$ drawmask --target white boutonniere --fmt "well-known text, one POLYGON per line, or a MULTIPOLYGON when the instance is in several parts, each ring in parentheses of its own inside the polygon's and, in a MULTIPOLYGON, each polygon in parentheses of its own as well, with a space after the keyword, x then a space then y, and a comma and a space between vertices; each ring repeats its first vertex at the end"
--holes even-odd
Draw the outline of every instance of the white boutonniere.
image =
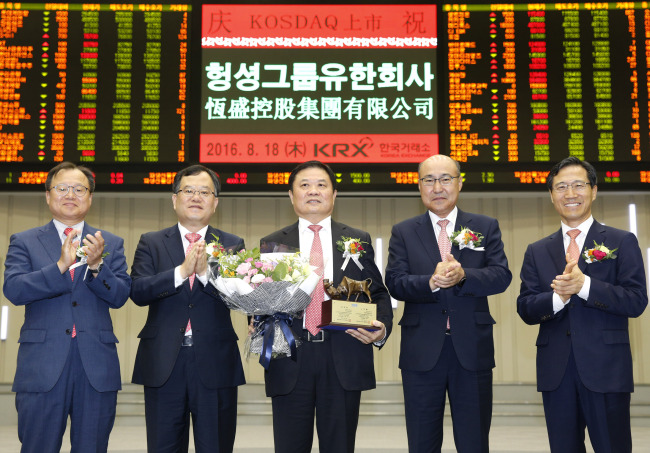
MULTIPOLYGON (((68 270, 71 270, 81 266, 87 264, 87 255, 83 248, 81 244, 77 247, 76 252, 76 256, 80 259, 68 268, 68 270)), ((101 255, 102 259, 109 255, 111 253, 107 252, 106 252, 101 255)), ((84 275, 84 280, 85 278, 85 273, 84 275)), ((86 272, 87 274, 87 270, 86 268, 86 272)))
POLYGON ((344 271, 350 259, 352 259, 361 271, 364 267, 359 260, 366 252, 363 246, 364 242, 357 238, 346 237, 342 236, 340 240, 336 241, 337 246, 337 250, 343 253, 343 256, 345 260, 341 268, 344 271))
POLYGON ((484 237, 481 233, 475 232, 466 227, 461 226, 460 230, 453 232, 450 238, 452 244, 457 245, 461 251, 464 248, 468 248, 472 250, 481 251, 485 251, 484 247, 479 247, 484 237))

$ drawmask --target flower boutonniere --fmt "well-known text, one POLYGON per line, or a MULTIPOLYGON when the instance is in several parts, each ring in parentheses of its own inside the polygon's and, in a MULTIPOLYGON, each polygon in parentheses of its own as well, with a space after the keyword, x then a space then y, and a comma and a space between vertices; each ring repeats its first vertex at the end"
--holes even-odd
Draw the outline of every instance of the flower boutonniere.
POLYGON ((209 258, 219 258, 221 255, 226 253, 226 250, 220 242, 218 236, 211 234, 215 239, 206 245, 205 251, 209 258))
MULTIPOLYGON (((80 259, 67 269, 71 270, 86 264, 88 259, 87 254, 83 248, 84 246, 80 244, 77 248, 75 254, 80 259)), ((105 251, 101 256, 102 260, 111 253, 105 251)), ((87 267, 84 276, 84 281, 88 271, 87 267)))
MULTIPOLYGON (((76 255, 79 259, 79 261, 78 261, 72 265, 69 269, 73 269, 82 265, 87 264, 87 255, 83 248, 84 247, 83 245, 79 245, 76 250, 76 255)), ((109 255, 111 253, 107 252, 104 252, 101 256, 102 259, 109 255)))
POLYGON ((468 248, 472 250, 481 251, 485 251, 484 247, 479 247, 484 237, 481 233, 475 232, 466 227, 461 226, 460 230, 456 231, 451 234, 450 239, 453 244, 458 246, 461 251, 464 248, 468 248))
POLYGON ((358 238, 344 237, 343 235, 340 240, 336 241, 337 246, 337 250, 343 253, 345 260, 341 268, 344 271, 350 259, 352 259, 359 268, 361 270, 365 269, 359 260, 366 252, 366 251, 362 244, 368 244, 362 241, 358 238))
POLYGON ((614 253, 617 249, 610 250, 602 244, 597 244, 594 240, 594 247, 590 249, 585 248, 585 250, 582 255, 586 262, 589 264, 596 262, 600 262, 606 260, 612 259, 616 259, 618 257, 614 253))

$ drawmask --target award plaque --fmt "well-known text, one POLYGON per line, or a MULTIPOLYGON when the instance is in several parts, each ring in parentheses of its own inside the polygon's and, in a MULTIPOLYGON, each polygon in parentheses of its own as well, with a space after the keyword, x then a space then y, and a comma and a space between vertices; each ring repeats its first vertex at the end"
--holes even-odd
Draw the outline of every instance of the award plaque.
POLYGON ((363 281, 357 281, 345 277, 337 288, 333 288, 327 279, 324 282, 325 289, 332 299, 323 301, 321 321, 318 327, 322 329, 333 329, 344 330, 350 328, 363 328, 367 330, 377 330, 377 327, 372 325, 372 321, 377 319, 377 306, 371 302, 369 287, 371 283, 370 279, 363 281), (368 302, 360 301, 356 300, 361 294, 365 294, 369 300, 368 302), (343 295, 347 295, 347 300, 338 299, 343 295), (355 300, 349 299, 356 295, 355 300))

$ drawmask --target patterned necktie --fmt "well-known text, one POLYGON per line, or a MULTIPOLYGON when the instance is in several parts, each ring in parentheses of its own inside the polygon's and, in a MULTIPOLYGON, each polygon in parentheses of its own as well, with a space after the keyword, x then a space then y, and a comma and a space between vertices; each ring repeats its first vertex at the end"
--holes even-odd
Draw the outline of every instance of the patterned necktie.
MULTIPOLYGON (((437 223, 441 228, 438 238, 438 245, 440 252, 442 262, 445 260, 447 255, 451 252, 451 243, 448 236, 446 228, 450 221, 446 219, 441 219, 437 223)), ((450 328, 450 321, 448 315, 447 319, 447 323, 446 327, 449 332, 450 328)))
POLYGON ((440 227, 441 227, 441 231, 438 237, 438 244, 441 256, 441 260, 445 260, 446 256, 451 252, 451 244, 449 240, 449 237, 446 231, 446 228, 449 223, 449 220, 444 219, 437 222, 440 227))
POLYGON ((323 285, 324 271, 324 264, 322 246, 319 235, 319 231, 323 228, 319 225, 310 225, 308 228, 314 232, 314 236, 310 253, 310 265, 316 267, 315 271, 320 277, 319 281, 311 295, 311 302, 307 308, 305 314, 305 326, 312 335, 316 335, 320 330, 317 326, 321 323, 322 304, 324 297, 324 289, 323 285))
POLYGON ((569 254, 571 259, 576 261, 579 259, 580 253, 576 240, 577 236, 581 233, 579 229, 573 229, 566 232, 569 237, 570 237, 570 241, 567 250, 569 254))
MULTIPOLYGON (((193 244, 201 239, 201 235, 197 233, 186 233, 185 238, 190 242, 186 250, 185 255, 189 253, 192 248, 193 244)), ((185 335, 192 335, 191 320, 188 319, 188 323, 186 327, 185 335)), ((190 289, 192 289, 195 278, 195 274, 193 273, 188 277, 189 281, 190 289)))
MULTIPOLYGON (((68 236, 73 230, 74 229, 69 227, 64 230, 65 237, 66 236, 68 236)), ((72 332, 71 337, 74 338, 76 337, 76 327, 74 323, 72 332)), ((71 278, 72 282, 74 279, 74 275, 75 269, 70 269, 69 271, 71 278)))

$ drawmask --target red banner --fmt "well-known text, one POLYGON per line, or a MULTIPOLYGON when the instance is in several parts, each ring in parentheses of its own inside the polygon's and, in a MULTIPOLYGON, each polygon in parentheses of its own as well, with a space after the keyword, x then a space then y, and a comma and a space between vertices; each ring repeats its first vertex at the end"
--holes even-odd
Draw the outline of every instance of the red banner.
POLYGON ((207 48, 357 48, 437 48, 436 5, 241 5, 221 4, 203 6, 202 23, 202 47, 207 48))
POLYGON ((310 160, 318 160, 328 163, 348 163, 361 165, 371 163, 418 163, 430 156, 438 153, 438 134, 252 134, 202 134, 200 141, 200 162, 206 163, 299 163, 310 160))

